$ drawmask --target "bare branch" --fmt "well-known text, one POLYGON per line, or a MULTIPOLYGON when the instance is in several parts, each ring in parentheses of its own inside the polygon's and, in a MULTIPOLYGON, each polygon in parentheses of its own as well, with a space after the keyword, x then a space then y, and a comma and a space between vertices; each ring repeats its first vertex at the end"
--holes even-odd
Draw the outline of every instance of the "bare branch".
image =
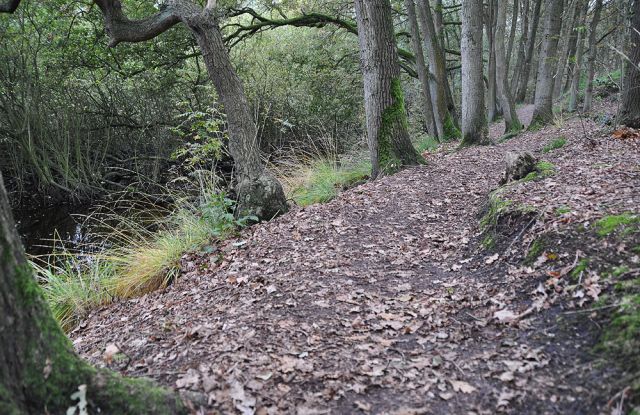
POLYGON ((20 0, 9 0, 5 3, 0 3, 0 13, 12 13, 16 10, 20 3, 20 0))
POLYGON ((121 42, 142 42, 154 38, 180 22, 172 7, 163 5, 158 13, 152 16, 143 19, 135 20, 130 20, 123 14, 120 0, 94 0, 102 12, 104 17, 106 31, 110 38, 109 46, 114 47, 121 42))

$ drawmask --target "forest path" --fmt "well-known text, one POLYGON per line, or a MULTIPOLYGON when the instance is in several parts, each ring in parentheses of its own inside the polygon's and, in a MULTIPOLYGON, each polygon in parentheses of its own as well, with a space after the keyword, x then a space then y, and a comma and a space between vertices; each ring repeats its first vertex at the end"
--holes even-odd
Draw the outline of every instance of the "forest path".
MULTIPOLYGON (((200 413, 282 414, 367 413, 537 413, 551 412, 572 413, 601 404, 610 391, 590 390, 588 379, 565 376, 579 359, 580 339, 554 340, 553 328, 537 324, 505 325, 496 316, 508 316, 508 309, 527 309, 531 292, 545 273, 529 274, 508 261, 508 256, 481 250, 478 222, 490 191, 498 187, 506 150, 525 149, 537 152, 558 133, 553 127, 537 133, 527 133, 499 145, 453 151, 452 145, 428 156, 428 165, 410 169, 345 192, 331 202, 298 209, 272 221, 245 230, 238 239, 226 241, 212 254, 196 254, 184 259, 184 275, 167 290, 107 307, 93 313, 71 336, 78 351, 93 362, 133 376, 148 376, 202 398, 200 413), (104 350, 113 344, 127 357, 117 360, 104 350)), ((603 375, 588 374, 599 385, 603 375)), ((550 202, 542 199, 530 202, 544 205, 550 202)), ((584 146, 575 138, 576 152, 584 146)), ((640 200, 635 189, 632 200, 640 200)))

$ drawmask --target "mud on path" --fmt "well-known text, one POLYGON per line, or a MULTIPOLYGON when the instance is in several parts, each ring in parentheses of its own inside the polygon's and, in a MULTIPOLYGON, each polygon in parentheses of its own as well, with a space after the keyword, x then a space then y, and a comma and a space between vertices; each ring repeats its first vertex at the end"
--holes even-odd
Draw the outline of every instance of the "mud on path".
POLYGON ((620 376, 620 369, 594 365, 589 349, 595 338, 590 327, 580 330, 561 328, 555 317, 567 310, 551 301, 514 319, 540 300, 532 292, 548 278, 543 267, 523 267, 519 257, 530 242, 525 234, 556 220, 541 214, 539 223, 527 229, 498 251, 485 251, 480 245, 479 219, 490 192, 499 186, 505 151, 527 149, 541 155, 541 148, 561 133, 569 139, 566 147, 543 157, 556 165, 555 177, 514 186, 510 191, 541 213, 564 204, 576 207, 573 221, 590 220, 606 211, 636 210, 640 199, 637 145, 612 141, 590 120, 571 119, 562 126, 524 134, 499 145, 454 151, 453 145, 427 156, 428 164, 347 191, 331 202, 293 211, 273 221, 245 230, 238 239, 225 242, 216 253, 185 256, 183 276, 165 291, 97 310, 71 335, 78 352, 96 364, 119 370, 126 375, 151 377, 169 386, 188 392, 198 413, 276 414, 369 413, 411 414, 426 413, 599 413, 617 391, 609 380, 620 376), (582 135, 583 124, 598 146, 593 148, 582 135), (120 354, 105 356, 105 349, 116 346, 120 354), (581 158, 581 172, 575 169, 576 156, 581 158), (601 168, 603 162, 616 168, 601 168))

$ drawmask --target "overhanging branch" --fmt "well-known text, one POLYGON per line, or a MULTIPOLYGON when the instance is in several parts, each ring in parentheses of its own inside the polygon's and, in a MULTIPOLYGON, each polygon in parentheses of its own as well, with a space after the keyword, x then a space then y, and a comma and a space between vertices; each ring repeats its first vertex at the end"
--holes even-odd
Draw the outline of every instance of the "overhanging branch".
POLYGON ((119 0, 95 0, 95 2, 101 10, 104 17, 105 29, 110 38, 109 46, 113 47, 122 42, 140 42, 152 39, 169 29, 180 21, 178 17, 170 6, 161 6, 160 12, 146 18, 137 20, 130 20, 122 13, 122 6, 119 0))

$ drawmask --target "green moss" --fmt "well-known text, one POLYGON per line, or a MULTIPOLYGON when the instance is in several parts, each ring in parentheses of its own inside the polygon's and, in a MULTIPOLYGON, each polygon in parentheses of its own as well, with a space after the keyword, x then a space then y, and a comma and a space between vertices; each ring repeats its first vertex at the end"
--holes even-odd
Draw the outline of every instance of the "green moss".
POLYGON ((507 211, 513 203, 512 201, 508 200, 502 199, 496 191, 489 196, 488 207, 486 214, 481 218, 480 223, 480 228, 484 230, 488 228, 496 225, 501 214, 507 211))
POLYGON ((453 118, 448 111, 443 124, 444 135, 445 140, 451 140, 449 141, 457 140, 461 138, 461 132, 456 126, 454 122, 453 118))
POLYGON ((536 170, 542 174, 542 175, 547 176, 553 174, 555 171, 555 166, 551 163, 547 161, 541 161, 536 164, 536 170))
POLYGON ((640 293, 623 297, 620 303, 620 306, 614 315, 603 336, 602 346, 606 350, 624 358, 626 367, 632 370, 636 370, 640 369, 640 355, 636 352, 640 346, 640 293))
POLYGON ((542 121, 538 120, 532 120, 531 124, 528 126, 527 130, 531 132, 536 132, 541 130, 545 125, 542 121))
POLYGON ((401 161, 395 153, 392 142, 393 136, 398 127, 408 129, 404 100, 400 79, 397 78, 391 81, 391 88, 392 104, 383 111, 379 132, 377 140, 378 146, 378 159, 381 173, 386 174, 391 174, 398 170, 402 165, 401 161))
POLYGON ((529 249, 526 255, 524 260, 525 264, 531 264, 536 261, 536 260, 544 251, 546 247, 546 244, 543 238, 539 238, 534 240, 529 249))
POLYGON ((435 138, 428 135, 423 135, 415 144, 416 150, 421 154, 427 151, 432 151, 436 149, 439 145, 438 140, 435 138))
POLYGON ((588 258, 583 258, 585 259, 581 259, 571 273, 571 275, 572 279, 576 280, 580 278, 584 271, 586 271, 588 267, 590 262, 588 258))
POLYGON ((559 207, 556 210, 556 214, 560 216, 561 215, 571 212, 573 210, 569 207, 564 205, 559 207))
POLYGON ((630 269, 628 266, 624 265, 616 267, 611 271, 611 275, 614 277, 618 277, 630 271, 630 269))
POLYGON ((638 223, 640 223, 640 217, 628 212, 618 215, 612 215, 606 216, 596 222, 595 225, 599 236, 604 237, 609 235, 621 227, 627 227, 628 231, 638 230, 638 223))
POLYGON ((13 394, 9 391, 0 383, 0 414, 13 415, 20 415, 22 414, 14 400, 13 394))
POLYGON ((567 142, 566 138, 563 136, 557 138, 550 143, 543 147, 543 151, 544 153, 548 153, 554 150, 559 149, 565 146, 567 142))
POLYGON ((496 244, 495 239, 496 238, 492 235, 486 235, 482 242, 481 243, 483 248, 486 249, 490 249, 494 248, 496 244))

